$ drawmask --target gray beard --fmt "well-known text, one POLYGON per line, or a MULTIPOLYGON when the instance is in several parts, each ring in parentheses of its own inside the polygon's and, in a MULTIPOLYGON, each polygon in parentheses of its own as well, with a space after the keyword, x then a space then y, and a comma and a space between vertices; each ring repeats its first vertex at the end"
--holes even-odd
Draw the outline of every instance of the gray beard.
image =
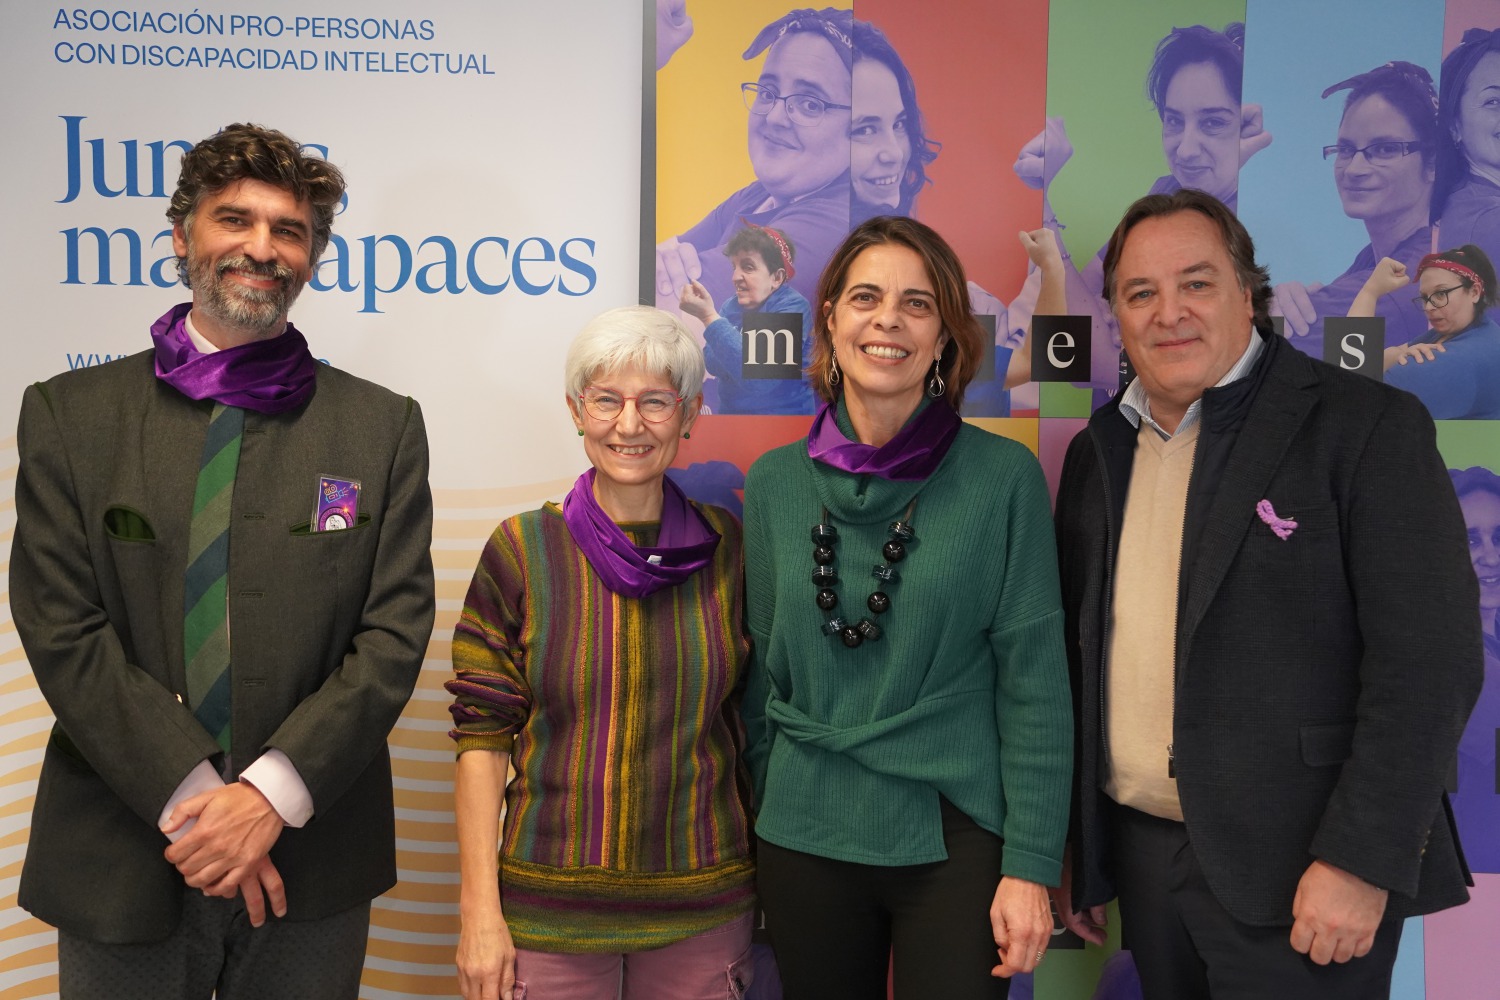
POLYGON ((293 272, 283 265, 260 265, 242 256, 222 259, 216 263, 199 259, 190 252, 188 256, 188 265, 194 293, 194 308, 216 321, 258 336, 277 330, 284 323, 290 308, 302 289, 302 283, 294 281, 293 272), (223 272, 231 269, 248 270, 279 279, 281 286, 271 289, 254 289, 226 279, 223 272))

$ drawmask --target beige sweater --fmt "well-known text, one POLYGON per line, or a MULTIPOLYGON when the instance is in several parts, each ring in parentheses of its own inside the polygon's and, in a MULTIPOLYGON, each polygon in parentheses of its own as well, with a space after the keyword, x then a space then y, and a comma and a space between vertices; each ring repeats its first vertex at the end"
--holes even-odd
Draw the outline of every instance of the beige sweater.
POLYGON ((1150 814, 1180 821, 1182 814, 1175 778, 1169 776, 1168 755, 1172 738, 1176 617, 1183 524, 1199 424, 1166 441, 1143 421, 1140 429, 1122 527, 1112 611, 1112 631, 1106 674, 1106 718, 1109 752, 1106 791, 1117 802, 1150 814))

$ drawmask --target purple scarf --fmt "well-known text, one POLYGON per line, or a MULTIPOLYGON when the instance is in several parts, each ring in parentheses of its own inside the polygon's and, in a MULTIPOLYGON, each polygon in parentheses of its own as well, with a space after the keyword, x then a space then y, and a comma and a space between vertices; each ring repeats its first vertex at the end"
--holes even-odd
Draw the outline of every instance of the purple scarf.
POLYGON ((710 562, 721 538, 671 479, 663 475, 663 503, 658 541, 656 547, 636 546, 599 505, 592 489, 597 471, 591 468, 577 480, 562 504, 564 520, 578 547, 609 590, 627 597, 642 598, 664 588, 679 585, 710 562))
POLYGON ((283 334, 273 338, 255 341, 206 355, 195 348, 184 327, 192 303, 183 303, 174 307, 151 326, 157 377, 193 400, 207 399, 265 414, 281 413, 296 408, 310 398, 315 386, 316 363, 303 336, 289 322, 283 334))
POLYGON ((888 480, 913 481, 927 478, 938 467, 958 433, 961 421, 957 413, 944 402, 933 402, 921 410, 886 444, 878 447, 850 440, 839 427, 835 415, 835 403, 827 403, 815 417, 808 435, 808 454, 813 460, 852 474, 871 474, 888 480))

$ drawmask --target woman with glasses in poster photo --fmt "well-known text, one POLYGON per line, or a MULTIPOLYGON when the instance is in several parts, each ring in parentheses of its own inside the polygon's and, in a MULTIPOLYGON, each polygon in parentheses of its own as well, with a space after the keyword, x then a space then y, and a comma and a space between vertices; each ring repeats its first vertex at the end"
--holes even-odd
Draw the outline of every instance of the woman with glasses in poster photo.
MULTIPOLYGON (((1270 314, 1284 316, 1284 332, 1298 348, 1315 357, 1323 357, 1323 317, 1349 315, 1357 296, 1382 258, 1390 257, 1414 274, 1420 259, 1432 249, 1429 215, 1435 172, 1438 98, 1428 71, 1410 62, 1392 61, 1324 89, 1323 98, 1348 90, 1335 142, 1323 148, 1323 156, 1330 166, 1345 215, 1363 222, 1369 240, 1343 274, 1323 286, 1289 281, 1277 285, 1270 314)), ((1406 297, 1385 295, 1376 304, 1376 314, 1385 318, 1386 346, 1411 343, 1423 337, 1429 327, 1421 307, 1406 297)))
POLYGON ((677 309, 684 289, 695 280, 704 286, 713 301, 723 301, 733 290, 729 261, 724 252, 728 240, 747 223, 776 228, 789 237, 800 255, 798 274, 790 280, 793 288, 811 301, 818 273, 849 226, 850 131, 852 106, 853 16, 848 9, 797 9, 765 26, 742 54, 746 61, 766 53, 758 79, 740 85, 746 110, 748 154, 756 179, 724 200, 693 227, 658 244, 656 263, 657 305, 677 309))
POLYGON ((1500 329, 1485 313, 1497 301, 1496 275, 1489 257, 1477 246, 1472 244, 1424 256, 1418 266, 1415 290, 1404 265, 1392 258, 1382 258, 1350 309, 1350 316, 1374 316, 1380 297, 1401 297, 1403 289, 1418 291, 1409 300, 1423 312, 1430 329, 1410 343, 1386 347, 1384 354, 1385 382, 1416 394, 1435 419, 1500 419, 1500 329))

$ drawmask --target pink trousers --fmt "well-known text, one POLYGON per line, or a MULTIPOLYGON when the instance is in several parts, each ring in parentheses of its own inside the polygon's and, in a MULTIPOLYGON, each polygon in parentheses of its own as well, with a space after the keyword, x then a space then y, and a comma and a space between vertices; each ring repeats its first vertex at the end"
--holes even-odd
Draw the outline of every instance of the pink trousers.
POLYGON ((517 950, 515 1000, 742 1000, 751 983, 753 974, 750 950, 753 914, 748 914, 714 929, 658 949, 620 954, 570 954, 517 950))

